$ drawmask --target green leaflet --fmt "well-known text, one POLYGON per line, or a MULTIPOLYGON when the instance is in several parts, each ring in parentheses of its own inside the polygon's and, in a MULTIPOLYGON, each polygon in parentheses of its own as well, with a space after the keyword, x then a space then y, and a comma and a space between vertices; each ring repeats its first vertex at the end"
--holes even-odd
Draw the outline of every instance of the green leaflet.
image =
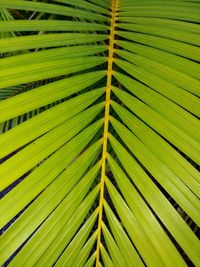
POLYGON ((107 39, 107 35, 92 33, 94 34, 80 33, 54 33, 56 34, 34 35, 17 37, 1 39, 0 42, 0 53, 14 51, 24 50, 28 49, 39 48, 61 46, 71 45, 84 44, 92 43, 106 40, 107 39))
POLYGON ((21 20, 17 21, 1 22, 0 26, 0 30, 1 32, 14 31, 71 31, 71 30, 73 26, 73 30, 82 32, 82 31, 86 32, 91 31, 105 31, 109 28, 105 25, 94 23, 74 22, 68 21, 50 20, 52 21, 47 20, 43 20, 41 25, 41 21, 31 21, 27 22, 23 20, 21 20))

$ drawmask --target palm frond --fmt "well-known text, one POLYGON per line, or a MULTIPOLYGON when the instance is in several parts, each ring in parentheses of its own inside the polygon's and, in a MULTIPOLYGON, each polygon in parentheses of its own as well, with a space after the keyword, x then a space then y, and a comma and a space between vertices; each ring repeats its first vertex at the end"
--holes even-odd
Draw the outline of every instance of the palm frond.
POLYGON ((200 4, 199 0, 192 1, 180 0, 141 0, 82 0, 72 1, 66 0, 48 1, 0 0, 0 10, 18 10, 27 18, 0 22, 0 33, 22 32, 23 36, 4 36, 0 41, 0 53, 16 53, 1 59, 0 70, 0 186, 2 198, 0 205, 0 226, 2 234, 0 249, 0 264, 6 266, 165 266, 198 266, 200 261, 200 247, 198 237, 200 221, 200 176, 198 170, 200 162, 200 102, 199 98, 200 94, 200 44, 199 40, 200 4), (11 88, 24 88, 33 82, 38 85, 13 94, 11 88))

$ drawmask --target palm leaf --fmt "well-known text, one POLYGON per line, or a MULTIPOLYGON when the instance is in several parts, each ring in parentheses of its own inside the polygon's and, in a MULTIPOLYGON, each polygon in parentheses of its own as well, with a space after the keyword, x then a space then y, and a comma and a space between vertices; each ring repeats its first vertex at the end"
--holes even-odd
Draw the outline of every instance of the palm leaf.
POLYGON ((199 1, 171 0, 144 0, 140 1, 134 0, 79 0, 75 1, 63 0, 41 2, 17 0, 0 0, 0 10, 20 11, 28 19, 5 20, 0 22, 0 32, 3 37, 0 41, 0 53, 13 53, 0 60, 0 94, 2 101, 0 101, 0 185, 2 198, 0 205, 1 218, 0 223, 1 231, 0 264, 4 266, 177 266, 198 265, 200 261, 200 246, 198 238, 200 219, 200 176, 198 170, 200 159, 200 125, 198 119, 200 115, 200 68, 199 64, 200 58, 199 39, 200 5, 199 1), (7 36, 9 32, 22 32, 24 36, 7 36), (27 91, 23 89, 30 83, 37 83, 27 91), (37 14, 35 19, 29 19, 30 13, 37 14))

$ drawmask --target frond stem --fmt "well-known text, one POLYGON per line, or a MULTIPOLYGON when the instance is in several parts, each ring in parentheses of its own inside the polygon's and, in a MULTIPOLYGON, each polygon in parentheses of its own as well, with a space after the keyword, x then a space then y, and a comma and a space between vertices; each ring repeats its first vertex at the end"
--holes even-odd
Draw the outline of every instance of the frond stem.
POLYGON ((107 149, 108 137, 109 119, 110 107, 111 89, 113 70, 113 62, 114 46, 115 30, 116 24, 115 24, 119 0, 113 0, 112 3, 111 21, 110 28, 109 44, 108 51, 108 63, 107 76, 106 91, 105 110, 104 125, 103 140, 102 161, 101 175, 100 186, 99 209, 98 226, 97 233, 98 231, 97 240, 97 250, 96 263, 96 267, 100 266, 99 262, 100 254, 101 237, 102 231, 103 210, 104 192, 105 181, 106 171, 106 159, 107 149))

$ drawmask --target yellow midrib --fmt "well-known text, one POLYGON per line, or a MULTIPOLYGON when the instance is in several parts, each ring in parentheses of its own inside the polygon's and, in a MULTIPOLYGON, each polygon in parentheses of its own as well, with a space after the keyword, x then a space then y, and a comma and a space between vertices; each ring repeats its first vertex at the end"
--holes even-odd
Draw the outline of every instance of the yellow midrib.
POLYGON ((97 234, 97 244, 96 267, 99 267, 100 247, 101 242, 102 224, 103 205, 104 195, 105 178, 106 172, 106 156, 107 152, 108 134, 109 121, 110 105, 111 85, 112 81, 113 63, 114 43, 115 27, 116 14, 119 0, 112 0, 111 25, 110 23, 110 27, 109 43, 108 54, 108 65, 107 74, 106 93, 105 108, 104 125, 103 140, 102 161, 101 175, 100 186, 99 209, 98 225, 97 234))

